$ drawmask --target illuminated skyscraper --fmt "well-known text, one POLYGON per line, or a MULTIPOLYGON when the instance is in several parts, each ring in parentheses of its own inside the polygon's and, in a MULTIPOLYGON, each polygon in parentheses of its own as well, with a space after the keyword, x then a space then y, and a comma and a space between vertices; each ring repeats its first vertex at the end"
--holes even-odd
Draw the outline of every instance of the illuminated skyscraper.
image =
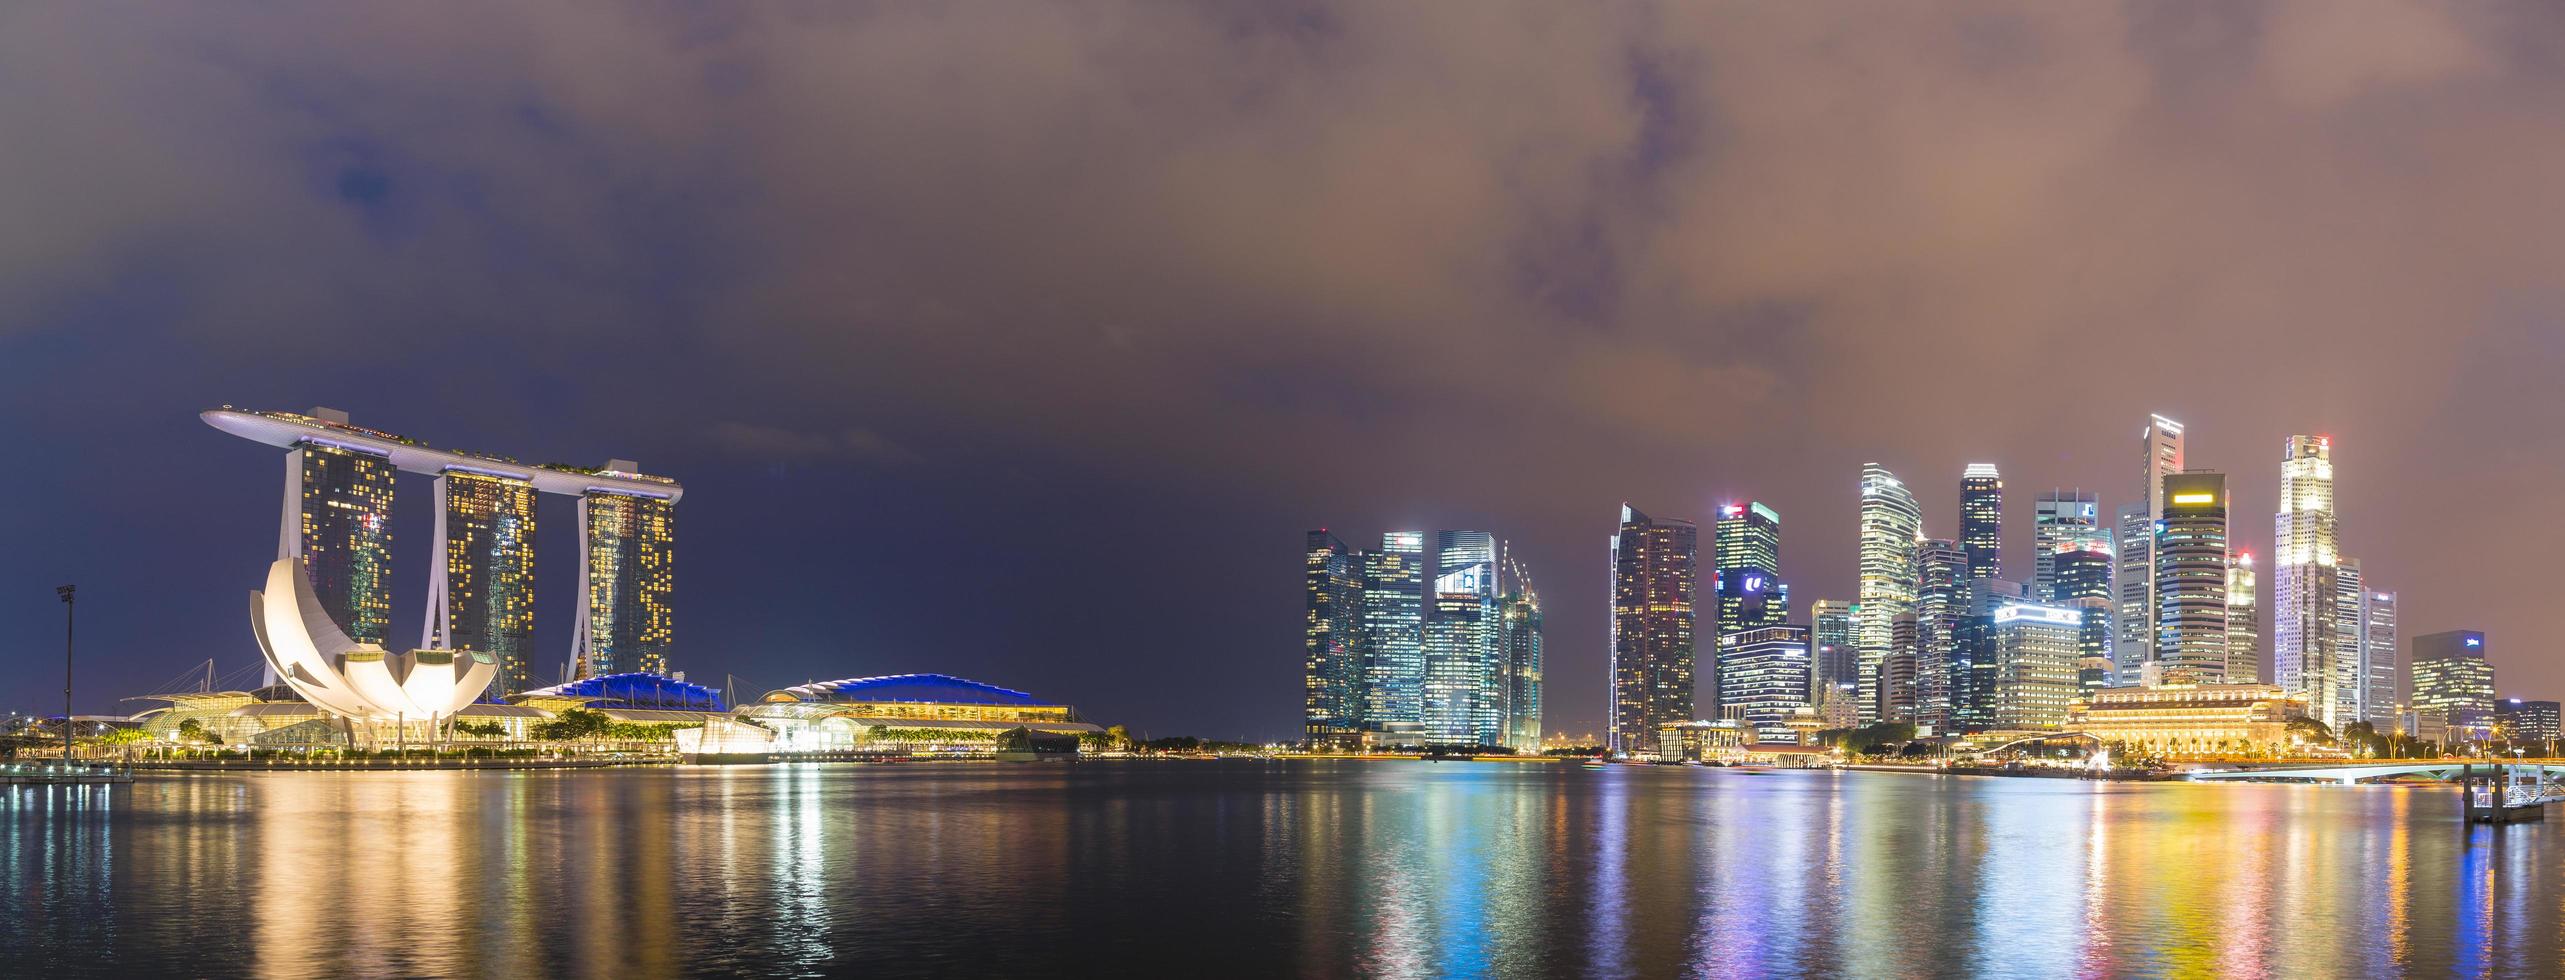
POLYGON ((1539 752, 1542 733, 1543 711, 1543 660, 1542 615, 1539 597, 1518 566, 1510 566, 1511 588, 1500 601, 1503 619, 1502 630, 1506 719, 1504 744, 1522 753, 1539 752))
POLYGON ((1687 521, 1657 521, 1625 504, 1611 545, 1613 578, 1612 673, 1610 751, 1618 755, 1653 757, 1658 751, 1658 727, 1694 719, 1696 602, 1698 581, 1697 526, 1687 521))
POLYGON ((2066 720, 2068 703, 2079 696, 2078 663, 2081 658, 2082 618, 2077 610, 2055 605, 2021 602, 1997 607, 1992 616, 1994 638, 1992 727, 2009 730, 2038 730, 2062 728, 2066 720))
POLYGON ((2481 738, 2492 722, 2496 673, 2486 658, 2488 650, 2484 632, 2460 629, 2415 637, 2412 647, 2412 705, 2426 731, 2439 727, 2452 733, 2444 744, 2465 738, 2481 738))
POLYGON ((2116 668, 2112 660, 2113 634, 2112 618, 2117 608, 2111 597, 2114 557, 2103 542, 2051 554, 2054 584, 2046 595, 2033 594, 2034 600, 2077 610, 2081 615, 2078 675, 2080 691, 2088 695, 2115 682, 2116 668))
POLYGON ((319 441, 306 441, 287 453, 287 520, 280 541, 280 557, 301 557, 323 607, 352 640, 380 645, 386 640, 390 603, 390 513, 395 469, 387 457, 319 441))
POLYGON ((1432 591, 1432 613, 1426 624, 1426 707, 1429 738, 1440 745, 1492 745, 1502 743, 1506 716, 1502 616, 1499 606, 1499 547, 1491 531, 1438 531, 1436 573, 1432 591))
POLYGON ((1755 741, 1786 742, 1794 737, 1786 722, 1801 708, 1810 706, 1810 630, 1800 626, 1769 626, 1727 633, 1720 638, 1720 700, 1724 717, 1741 719, 1754 733, 1755 741))
POLYGON ((1966 583, 1972 581, 1968 554, 1959 543, 1948 539, 1925 539, 1916 545, 1916 643, 1915 664, 1917 722, 1937 734, 1949 731, 1952 712, 1955 685, 1952 650, 1957 629, 1966 601, 1966 583))
POLYGON ((1971 463, 1965 470, 1961 486, 1961 511, 1959 545, 1965 549, 1965 577, 1979 579, 2001 577, 2001 527, 2003 484, 1996 466, 1990 463, 1971 463))
POLYGON ((2345 588, 2342 576, 2329 439, 2295 434, 2285 439, 2280 488, 2280 508, 2275 518, 2271 612, 2274 683, 2307 702, 2310 716, 2337 728, 2357 719, 2357 584, 2345 588))
POLYGON ((2260 670, 2259 634, 2260 621, 2257 603, 2257 587, 2251 553, 2237 552, 2231 556, 2228 574, 2228 655, 2226 684, 2259 684, 2260 670))
POLYGON ((1844 686, 1858 686, 1858 657, 1856 604, 1841 600, 1817 600, 1811 604, 1814 689, 1820 693, 1844 686))
POLYGON ((1425 679, 1424 626, 1428 587, 1423 531, 1385 532, 1380 550, 1365 554, 1364 613, 1366 646, 1366 720, 1368 727, 1392 744, 1420 743, 1425 735, 1425 679))
POLYGON ((1716 564, 1717 624, 1721 634, 1784 624, 1789 618, 1788 586, 1779 576, 1780 522, 1777 513, 1758 501, 1745 505, 1725 505, 1714 529, 1714 560, 1716 564))
POLYGON ((1917 624, 1913 612, 1899 614, 1890 624, 1890 647, 1877 667, 1873 691, 1868 708, 1874 720, 1907 723, 1916 722, 1917 666, 1917 624))
POLYGON ((2361 717, 2384 731, 2395 722, 2401 700, 2398 685, 2401 674, 2398 661, 2399 650, 2397 617, 2398 593, 2370 587, 2364 589, 2361 626, 2363 652, 2360 671, 2363 679, 2361 717))
MULTIPOLYGON (((1864 723, 1877 720, 1882 699, 1880 671, 1893 649, 1895 624, 1900 616, 1912 617, 1917 593, 1915 557, 1917 540, 1921 537, 1921 511, 1914 498, 1890 470, 1874 462, 1863 467, 1860 491, 1858 550, 1858 603, 1859 699, 1864 723)), ((1905 698, 1911 708, 1911 691, 1905 698)))
POLYGON ((2227 656, 2227 574, 2228 562, 2227 497, 2223 474, 2200 470, 2166 476, 2163 483, 2164 501, 2154 545, 2157 606, 2157 659, 2164 682, 2218 683, 2224 680, 2227 656))
POLYGON ((2118 637, 2114 656, 2121 684, 2138 683, 2147 662, 2156 656, 2161 646, 2157 631, 2161 602, 2157 594, 2156 576, 2159 564, 2154 553, 2156 525, 2164 518, 2164 479, 2184 471, 2184 437, 2182 424, 2154 414, 2142 432, 2142 465, 2140 499, 2119 512, 2119 564, 2115 585, 2119 594, 2118 637))
POLYGON ((1361 743, 1364 683, 1363 662, 1362 558, 1334 535, 1318 529, 1308 533, 1305 563, 1305 691, 1304 740, 1314 747, 1349 748, 1361 743))
POLYGON ((441 567, 429 576, 431 589, 422 648, 482 651, 498 659, 498 672, 489 694, 503 695, 533 688, 531 640, 534 620, 535 488, 530 481, 452 466, 435 478, 437 550, 441 567))
MULTIPOLYGON (((673 637, 673 499, 628 492, 590 491, 580 501, 583 603, 574 630, 574 659, 581 677, 636 671, 665 675, 673 637)), ((615 459, 604 468, 610 472, 637 472, 637 464, 615 459)))
POLYGON ((2079 490, 2054 490, 2042 493, 2034 503, 2034 564, 2029 593, 2041 601, 2048 601, 2056 592, 2054 565, 2056 553, 2068 550, 2097 551, 2108 555, 2113 553, 2114 533, 2098 515, 2098 502, 2093 494, 2079 490))

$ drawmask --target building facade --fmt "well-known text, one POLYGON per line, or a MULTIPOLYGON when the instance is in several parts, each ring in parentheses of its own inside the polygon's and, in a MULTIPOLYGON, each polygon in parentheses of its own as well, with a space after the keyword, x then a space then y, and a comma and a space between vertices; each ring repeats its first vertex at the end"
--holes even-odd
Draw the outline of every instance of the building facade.
MULTIPOLYGON (((1857 646, 1859 663, 1858 692, 1865 722, 1880 720, 1880 707, 1886 700, 1881 673, 1894 648, 1895 624, 1901 616, 1911 620, 1916 600, 1915 557, 1917 539, 1921 538, 1921 512, 1913 495, 1893 473, 1878 463, 1864 465, 1860 488, 1858 548, 1857 646)), ((1911 689, 1902 698, 1911 707, 1911 689)))
POLYGON ((534 624, 535 489, 530 481, 451 467, 434 481, 437 510, 435 533, 441 566, 430 578, 431 590, 422 648, 482 651, 496 656, 499 668, 490 693, 503 696, 533 687, 531 638, 534 624))
POLYGON ((1966 467, 1961 484, 1960 500, 1961 504, 1959 546, 1965 550, 1965 577, 1979 579, 2001 577, 2001 544, 2003 497, 2003 484, 1997 467, 1991 463, 1972 463, 1966 467))
POLYGON ((2493 718, 2495 683, 2495 670, 2487 660, 2487 637, 2481 630, 2456 630, 2415 636, 2411 648, 2411 703, 2420 727, 2448 732, 2447 742, 2487 738, 2493 718))
POLYGON ((2227 656, 2227 580, 2228 570, 2227 495, 2223 474, 2194 470, 2164 477, 2164 498, 2155 541, 2155 569, 2157 652, 2160 673, 2165 682, 2214 684, 2224 681, 2227 656))
POLYGON ((1813 685, 1821 691, 1841 686, 1858 686, 1858 663, 1856 603, 1840 600, 1818 600, 1810 604, 1813 652, 1812 657, 1813 685))
POLYGON ((2513 698, 2498 701, 2495 706, 2499 737, 2518 743, 2551 743, 2565 737, 2565 732, 2560 732, 2560 702, 2549 700, 2526 700, 2513 698))
POLYGON ((2082 652, 2082 613, 2075 608, 2024 602, 2004 605, 1995 610, 1992 617, 1994 642, 1991 725, 2002 730, 2040 730, 2061 728, 2067 721, 2069 705, 2080 697, 2079 669, 2082 652))
POLYGON ((2112 618, 2116 611, 2112 587, 2115 560, 2106 543, 2068 544, 2062 545, 2070 550, 2050 554, 2053 581, 2046 593, 2035 589, 2031 593, 2032 600, 2077 609, 2081 615, 2081 638, 2079 642, 2079 687, 2087 693, 2114 684, 2117 667, 2112 657, 2114 638, 2112 618))
POLYGON ((2305 704, 2277 685, 2218 684, 2214 685, 2169 684, 2154 688, 2116 688, 2100 692, 2071 711, 2066 730, 2088 734, 2115 751, 2168 759, 2279 758, 2297 754, 2296 740, 2288 730, 2290 722, 2306 717, 2305 704))
POLYGON ((1786 624, 1790 615, 1789 587, 1780 576, 1780 520, 1776 511, 1757 501, 1742 505, 1725 505, 1715 526, 1713 555, 1716 566, 1717 625, 1720 634, 1786 624))
POLYGON ((1724 717, 1742 721, 1755 736, 1755 741, 1780 742, 1795 739, 1788 721, 1802 709, 1810 707, 1811 644, 1809 627, 1783 625, 1761 627, 1724 634, 1719 641, 1719 669, 1720 701, 1724 717))
POLYGON ((1960 542, 1947 539, 1926 539, 1916 544, 1915 660, 1916 664, 1916 721, 1936 734, 1950 730, 1953 708, 1953 648, 1971 582, 1984 580, 1973 576, 1969 555, 1960 542))
POLYGON ((2055 555, 2070 551, 2089 551, 2113 555, 2114 532, 2099 515, 2099 504, 2094 494, 2080 490, 2057 489, 2041 493, 2034 503, 2034 537, 2033 574, 2030 582, 2031 594, 2048 602, 2056 593, 2055 555))
POLYGON ((1626 756, 1653 755, 1657 749, 1656 732, 1665 725, 1694 720, 1698 559, 1698 531, 1693 522, 1655 519, 1624 504, 1611 548, 1613 599, 1609 752, 1626 756))
POLYGON ((287 454, 287 519, 278 557, 298 557, 308 570, 323 609, 355 641, 380 645, 386 642, 391 595, 391 512, 395 468, 386 456, 317 439, 300 443, 287 454))
POLYGON ((2227 608, 2228 630, 2228 659, 2225 679, 2227 683, 2255 684, 2261 682, 2260 617, 2257 603, 2258 593, 2252 554, 2240 551, 2231 555, 2229 564, 2227 608))
POLYGON ((1390 744, 1421 744, 1425 735, 1425 678, 1424 625, 1427 596, 1425 537, 1422 531, 1392 531, 1384 534, 1379 550, 1365 554, 1364 617, 1366 652, 1366 727, 1390 744))
POLYGON ((2120 684, 2134 684, 2146 676, 2147 666, 2160 652, 2158 629, 2161 604, 2157 595, 2156 529, 2164 517, 2165 478, 2184 472, 2184 431, 2181 423, 2153 414, 2142 431, 2142 469, 2139 499, 2117 512, 2120 560, 2115 582, 2119 601, 2114 659, 2120 684))
POLYGON ((1543 627, 1540 600, 1518 566, 1512 570, 1513 587, 1502 599, 1503 679, 1507 717, 1503 744, 1520 753, 1538 753, 1543 737, 1543 627))
POLYGON ((1324 529, 1307 532, 1305 556, 1304 685, 1305 701, 1303 740, 1314 748, 1348 749, 1360 745, 1364 726, 1362 711, 1364 694, 1362 557, 1324 529))
POLYGON ((2273 653, 2272 681, 2306 701, 2314 718, 2337 727, 2359 718, 2357 684, 2357 584, 2346 585, 2340 551, 2329 438, 2294 434, 2284 441, 2279 508, 2274 524, 2273 581, 2270 616, 2273 653))
MULTIPOLYGON (((573 631, 578 644, 573 656, 579 678, 634 671, 667 674, 673 637, 674 557, 673 499, 637 493, 593 491, 580 498, 582 589, 586 600, 573 631)), ((610 469, 633 470, 636 464, 618 460, 608 463, 610 469)))
POLYGON ((2389 727, 2395 720, 2404 701, 2399 686, 2402 675, 2399 660, 2400 645, 2397 618, 2398 593, 2364 587, 2360 618, 2361 652, 2359 672, 2362 679, 2359 717, 2381 728, 2389 727))

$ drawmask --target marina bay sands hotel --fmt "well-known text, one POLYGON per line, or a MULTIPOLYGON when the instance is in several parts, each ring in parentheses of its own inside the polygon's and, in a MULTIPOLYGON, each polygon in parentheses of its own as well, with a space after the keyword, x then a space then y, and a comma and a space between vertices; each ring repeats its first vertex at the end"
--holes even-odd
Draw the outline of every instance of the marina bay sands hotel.
POLYGON ((672 635, 674 507, 683 493, 676 480, 638 472, 637 464, 616 459, 597 469, 554 464, 528 466, 506 457, 430 447, 414 439, 353 425, 345 413, 318 407, 306 414, 244 410, 226 406, 200 416, 218 430, 286 450, 279 556, 302 558, 322 605, 353 640, 383 645, 390 613, 390 518, 396 470, 434 475, 436 554, 421 648, 479 650, 498 658, 495 694, 535 688, 530 647, 534 614, 535 494, 543 492, 576 496, 579 502, 582 601, 577 607, 571 664, 577 678, 633 671, 667 674, 672 635))

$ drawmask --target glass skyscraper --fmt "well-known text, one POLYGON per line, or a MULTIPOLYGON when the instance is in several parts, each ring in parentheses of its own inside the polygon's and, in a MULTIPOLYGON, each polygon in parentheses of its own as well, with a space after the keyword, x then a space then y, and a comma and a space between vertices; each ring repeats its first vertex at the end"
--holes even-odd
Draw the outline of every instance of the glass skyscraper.
POLYGON ((1959 545, 1965 549, 1966 577, 1977 579, 2001 577, 2001 547, 2003 484, 1997 467, 1990 463, 1972 463, 1966 467, 1961 485, 1961 509, 1959 545))
POLYGON ((2344 558, 2340 554, 2329 438, 2293 434, 2285 440, 2280 483, 2280 509, 2275 518, 2271 612, 2274 683, 2307 702, 2310 716, 2337 728, 2358 718, 2358 585, 2344 583, 2344 558))
POLYGON ((1966 601, 1967 582, 1973 581, 1968 554, 1959 542, 1946 539, 1925 539, 1916 545, 1916 690, 1917 722, 1937 735, 1951 730, 1953 701, 1952 649, 1966 601))
POLYGON ((1305 582, 1304 670, 1305 684, 1304 740, 1313 747, 1342 749, 1359 746, 1363 726, 1362 557, 1324 529, 1308 532, 1304 572, 1305 582))
POLYGON ((1425 682, 1424 625, 1428 584, 1425 571, 1424 534, 1418 531, 1385 532, 1380 550, 1365 556, 1364 615, 1368 654, 1366 719, 1371 730, 1383 734, 1390 742, 1421 742, 1425 734, 1425 682))
POLYGON ((2034 502, 2034 535, 2033 576, 2030 583, 2031 594, 2045 601, 2056 594, 2054 555, 2067 550, 2097 551, 2107 555, 2113 553, 2114 533, 2099 515, 2097 500, 2093 494, 2078 490, 2050 490, 2041 494, 2034 502))
POLYGON ((2363 679, 2361 709, 2362 718, 2383 729, 2395 721, 2401 701, 2398 688, 2400 675, 2397 613, 2398 593, 2369 587, 2364 589, 2361 623, 2362 643, 2361 674, 2363 679))
POLYGON ((1761 742, 1788 742, 1795 738, 1787 723, 1799 708, 1809 706, 1811 667, 1809 628, 1787 625, 1762 627, 1723 634, 1719 640, 1720 700, 1724 716, 1742 720, 1761 742))
POLYGON ((1507 716, 1499 574, 1500 547, 1491 531, 1438 531, 1432 613, 1426 625, 1426 692, 1429 736, 1437 743, 1452 745, 1501 745, 1507 716))
POLYGON ((1812 629, 1812 702, 1823 701, 1844 688, 1858 688, 1859 662, 1855 603, 1841 600, 1818 600, 1810 604, 1812 629))
POLYGON ((1543 703, 1543 659, 1542 614, 1538 596, 1519 567, 1509 567, 1512 588, 1500 601, 1503 616, 1502 637, 1506 718, 1503 744, 1521 753, 1539 752, 1542 733, 1543 703))
POLYGON ((2117 669, 2112 659, 2114 603, 2111 598, 2114 558, 2106 541, 2050 554, 2052 585, 2046 593, 2032 592, 2033 600, 2078 610, 2082 615, 2079 651, 2079 685, 2086 696, 2113 683, 2117 669))
POLYGON ((2041 730, 2061 728, 2067 719, 2067 704, 2079 696, 2078 671, 2082 638, 2081 614, 2077 610, 2047 604, 2015 603, 1997 607, 1992 617, 1994 639, 1993 727, 2008 730, 2041 730))
POLYGON ((1776 512, 1758 501, 1742 505, 1725 505, 1714 529, 1714 560, 1716 564, 1717 623, 1720 633, 1784 624, 1789 618, 1788 586, 1780 579, 1780 520, 1776 512))
POLYGON ((583 591, 586 599, 573 633, 577 642, 574 658, 580 677, 635 671, 666 674, 673 635, 673 499, 593 490, 580 498, 583 591))
POLYGON ((2119 601, 2117 620, 2119 632, 2114 656, 2121 685, 2136 683, 2146 675, 2146 666, 2159 652, 2161 643, 2157 633, 2161 604, 2157 592, 2156 529, 2164 517, 2164 480, 2185 470, 2183 425, 2160 415, 2152 415, 2142 431, 2141 493, 2138 501, 2119 511, 2119 566, 2115 580, 2119 601))
POLYGON ((2257 605, 2258 591, 2251 553, 2237 552, 2231 556, 2228 575, 2228 658, 2225 682, 2233 684, 2257 684, 2261 675, 2259 645, 2260 619, 2257 605))
POLYGON ((287 453, 288 503, 299 510, 290 517, 278 557, 301 557, 322 606, 352 640, 380 645, 386 641, 390 604, 391 511, 395 468, 386 456, 308 440, 287 453))
POLYGON ((2164 477, 2162 512, 2155 537, 2157 612, 2157 659, 2164 682, 2219 683, 2224 680, 2227 654, 2228 501, 2222 473, 2190 471, 2164 477))
POLYGON ((423 648, 483 651, 497 659, 499 670, 489 692, 494 696, 532 689, 531 644, 534 621, 535 487, 527 480, 450 467, 433 482, 437 501, 436 532, 441 570, 431 577, 431 592, 423 648))
POLYGON ((2488 651, 2486 636, 2482 631, 2458 630, 2416 636, 2412 646, 2412 706, 2425 729, 2440 728, 2449 732, 2444 745, 2466 738, 2480 738, 2491 724, 2495 695, 2495 672, 2486 658, 2488 651))
POLYGON ((1654 519, 1625 504, 1611 547, 1613 586, 1611 722, 1608 750, 1619 756, 1653 757, 1659 752, 1658 727, 1694 719, 1698 558, 1697 526, 1687 521, 1654 519))
MULTIPOLYGON (((1895 628, 1899 617, 1912 617, 1917 591, 1915 560, 1916 542, 1921 536, 1921 511, 1911 493, 1894 474, 1877 462, 1863 466, 1860 490, 1858 549, 1858 695, 1863 723, 1880 720, 1883 701, 1882 668, 1895 646, 1895 628)), ((1904 697, 1911 706, 1911 693, 1904 697)))

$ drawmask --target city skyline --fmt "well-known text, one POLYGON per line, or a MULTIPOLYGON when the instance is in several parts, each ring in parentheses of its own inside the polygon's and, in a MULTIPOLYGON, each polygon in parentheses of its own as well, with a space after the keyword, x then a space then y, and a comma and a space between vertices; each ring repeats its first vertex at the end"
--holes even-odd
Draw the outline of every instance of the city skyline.
MULTIPOLYGON (((1139 18, 980 9, 837 14, 649 7, 616 18, 539 8, 494 9, 469 26, 431 10, 34 7, 11 11, 12 131, 55 133, 0 162, 16 188, 0 281, 0 407, 9 411, 0 664, 30 671, 46 660, 56 585, 80 584, 85 652, 146 677, 255 662, 234 592, 166 583, 246 581, 273 552, 279 463, 240 451, 190 417, 207 405, 340 406, 373 425, 553 460, 625 455, 686 480, 680 641, 749 687, 918 668, 1002 678, 1156 730, 1286 739, 1297 729, 1288 544, 1312 526, 1502 528, 1545 585, 1551 727, 1600 730, 1608 630, 1592 555, 1618 501, 1708 524, 1721 503, 1763 501, 1786 517, 1793 606, 1854 598, 1851 476, 1873 460, 1902 477, 1941 538, 1968 463, 1994 463, 2007 483, 2006 576, 2024 577, 2027 501, 2053 486, 2096 492, 2105 524, 2136 489, 2132 438, 2149 412, 2186 422, 2190 457, 2228 474, 2234 546, 2260 558, 2267 613, 2278 443, 2292 433, 2333 437, 2347 547, 2392 592, 2405 635, 2474 627, 2497 637, 2505 696, 2554 697, 2565 677, 2534 645, 2548 523, 2538 493, 2489 493, 2452 507, 2451 479, 2504 489, 2553 486, 2565 461, 2565 415, 2536 394, 2565 360, 2556 247, 2565 212, 2544 176, 2565 163, 2545 6, 2352 12, 2309 3, 2165 8, 2024 4, 1961 20, 1923 9, 1608 9, 1566 19, 1503 9, 1173 10, 1139 18), (1147 539, 1189 560, 1163 589, 1089 583, 1084 570, 1147 539), (950 63, 998 66, 948 86, 950 63), (1099 666, 1133 680, 1094 691, 1099 666)), ((575 503, 541 499, 533 647, 548 659, 571 646, 575 503)), ((418 637, 433 513, 424 482, 396 494, 388 636, 418 637)))

